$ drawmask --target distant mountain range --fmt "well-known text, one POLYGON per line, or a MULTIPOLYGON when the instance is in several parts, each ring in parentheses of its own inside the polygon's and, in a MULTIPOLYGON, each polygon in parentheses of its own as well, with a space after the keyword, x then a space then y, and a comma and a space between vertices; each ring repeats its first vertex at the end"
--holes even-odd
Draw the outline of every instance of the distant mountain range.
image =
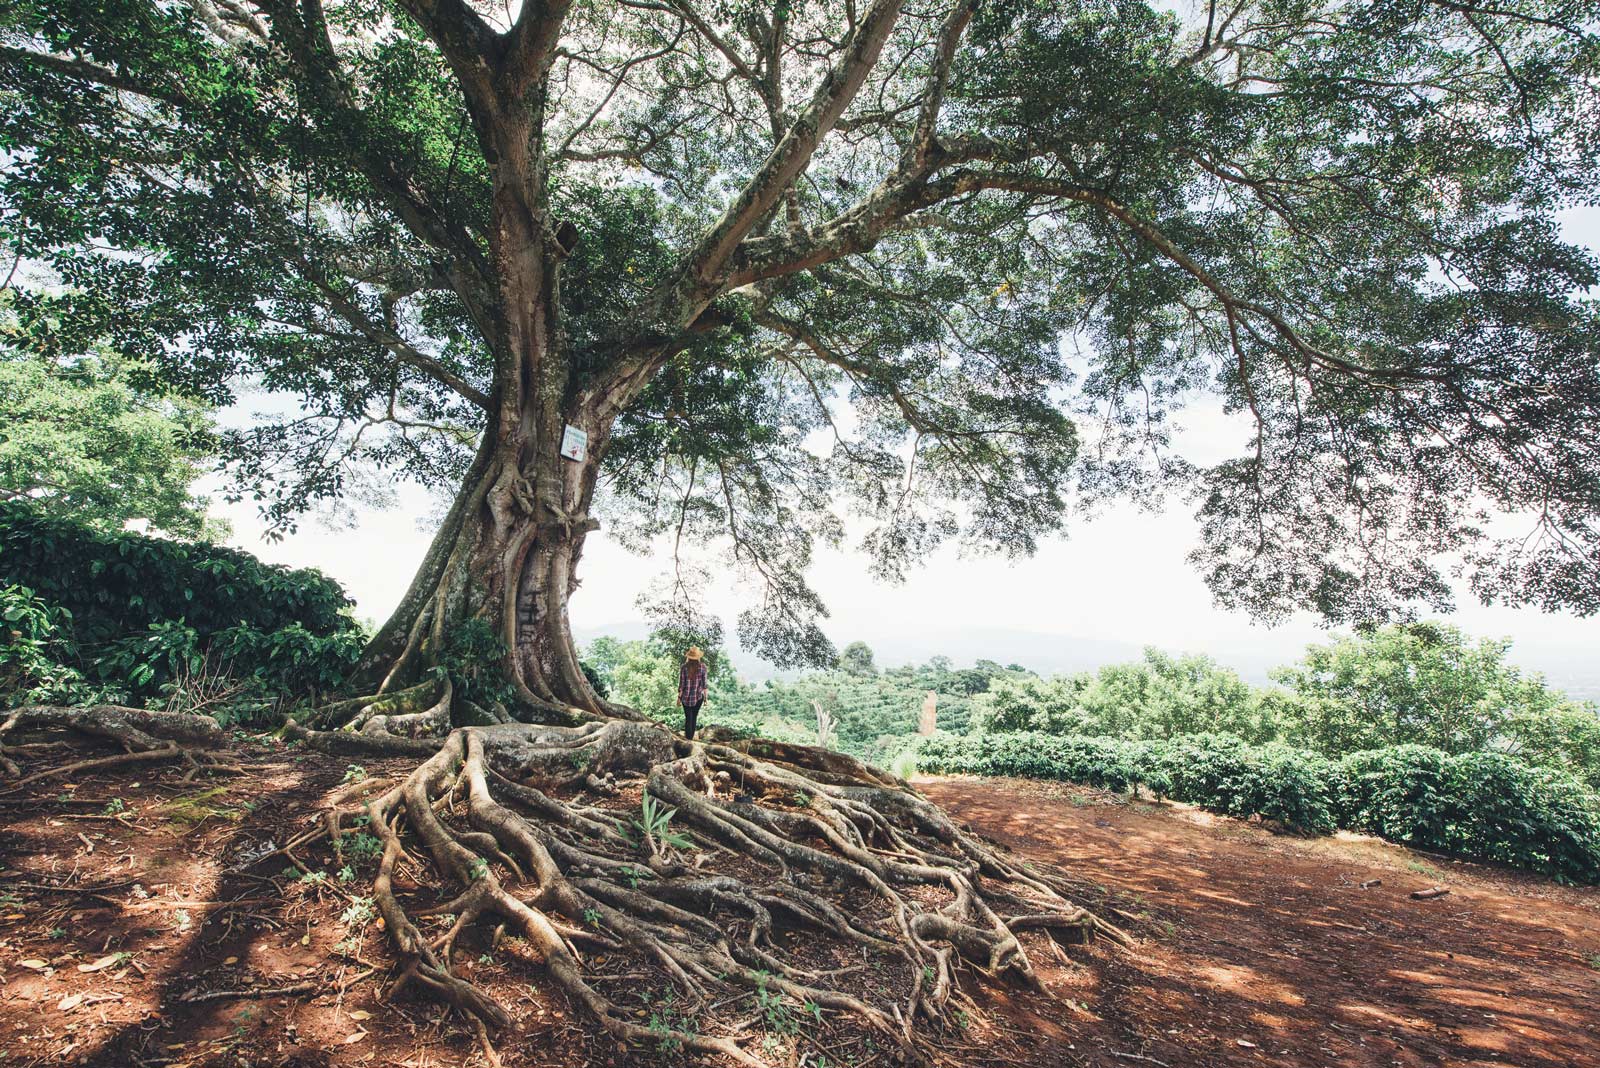
MULTIPOLYGON (((1016 664, 1042 675, 1069 673, 1140 659, 1144 650, 1141 645, 1121 641, 1000 628, 934 628, 913 633, 854 634, 834 637, 838 644, 860 639, 870 645, 880 668, 923 662, 936 655, 948 656, 957 667, 970 666, 976 659, 990 659, 1002 664, 1016 664)), ((1549 684, 1576 699, 1600 702, 1600 653, 1519 644, 1512 651, 1512 662, 1526 670, 1543 672, 1549 684)), ((1199 640, 1183 645, 1160 643, 1168 652, 1202 652, 1233 669, 1251 683, 1266 684, 1272 668, 1297 660, 1305 646, 1294 639, 1264 634, 1261 642, 1250 644, 1199 640)), ((591 627, 574 626, 574 633, 581 644, 603 635, 625 640, 646 638, 650 628, 643 620, 632 620, 591 627)), ((728 649, 741 678, 755 682, 800 673, 781 669, 742 651, 734 641, 728 649)))

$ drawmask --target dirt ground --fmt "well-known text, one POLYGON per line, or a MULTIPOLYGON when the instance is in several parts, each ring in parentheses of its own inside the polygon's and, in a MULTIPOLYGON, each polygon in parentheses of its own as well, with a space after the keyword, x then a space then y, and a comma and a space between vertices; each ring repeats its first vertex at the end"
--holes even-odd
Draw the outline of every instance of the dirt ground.
MULTIPOLYGON (((1054 784, 944 779, 918 785, 972 826, 1033 861, 1061 866, 1080 883, 1086 903, 1109 912, 1139 938, 1132 951, 1103 944, 1056 953, 1041 935, 1027 945, 1053 998, 966 980, 982 1011, 940 1053, 951 1068, 1014 1064, 1188 1068, 1230 1065, 1405 1066, 1600 1066, 1600 893, 1413 853, 1367 839, 1297 840, 1248 824, 1054 784), (1412 901, 1409 892, 1436 884, 1452 891, 1436 901, 1412 901)), ((271 852, 314 829, 318 804, 350 774, 345 761, 263 742, 244 745, 234 757, 248 774, 190 783, 180 767, 132 767, 0 790, 0 1065, 168 1066, 172 1068, 326 1068, 362 1065, 414 1068, 485 1063, 472 1029, 425 1000, 380 998, 390 961, 381 929, 363 905, 372 859, 311 840, 288 854, 271 852)), ((508 1067, 694 1064, 673 1051, 620 1048, 535 982, 538 964, 485 934, 459 951, 455 967, 516 1010, 517 1032, 496 1042, 508 1067)), ((586 966, 642 1017, 688 1013, 640 983, 627 962, 592 956, 586 966)), ((853 1045, 824 1061, 824 1033, 791 1068, 887 1063, 853 1045)))
POLYGON ((919 783, 926 794, 1005 846, 1100 882, 1124 909, 1134 909, 1146 939, 1134 953, 1100 955, 1093 968, 1054 977, 1081 1005, 1085 1029, 1075 1046, 1098 1053, 1087 1064, 1394 1066, 1540 1066, 1582 1068, 1600 1064, 1600 892, 1419 853, 1356 835, 1301 840, 1183 806, 1129 803, 1098 791, 1025 781, 949 779, 919 783), (1434 887, 1449 888, 1448 896, 1419 902, 1410 893, 1434 887))

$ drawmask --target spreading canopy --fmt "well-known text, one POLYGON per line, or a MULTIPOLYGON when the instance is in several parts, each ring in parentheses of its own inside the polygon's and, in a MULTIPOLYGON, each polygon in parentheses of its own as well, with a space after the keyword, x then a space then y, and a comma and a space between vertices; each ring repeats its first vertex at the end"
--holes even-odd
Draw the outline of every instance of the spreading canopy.
POLYGON ((947 538, 1019 553, 1062 525, 1070 496, 1189 494, 1204 534, 1194 558, 1221 602, 1267 616, 1305 608, 1346 621, 1449 600, 1452 562, 1481 595, 1589 613, 1600 607, 1600 341, 1593 256, 1561 238, 1560 214, 1600 193, 1595 0, 1237 0, 1175 13, 1130 0, 845 0, 526 0, 522 7, 454 0, 18 0, 0 13, 0 227, 12 255, 48 268, 61 288, 15 294, 26 344, 68 357, 101 344, 158 368, 167 383, 223 405, 246 383, 298 397, 300 410, 232 436, 234 467, 280 523, 377 465, 438 485, 458 484, 525 375, 547 376, 566 408, 585 404, 610 431, 599 452, 604 513, 632 538, 721 539, 766 592, 741 622, 746 643, 780 661, 825 653, 804 568, 815 542, 841 537, 853 512, 878 570, 891 576, 947 538), (550 360, 523 364, 508 345, 524 298, 507 284, 534 246, 506 241, 509 223, 530 218, 559 274, 550 360), (1206 463, 1173 451, 1183 408, 1209 396, 1241 420, 1237 455, 1206 463))

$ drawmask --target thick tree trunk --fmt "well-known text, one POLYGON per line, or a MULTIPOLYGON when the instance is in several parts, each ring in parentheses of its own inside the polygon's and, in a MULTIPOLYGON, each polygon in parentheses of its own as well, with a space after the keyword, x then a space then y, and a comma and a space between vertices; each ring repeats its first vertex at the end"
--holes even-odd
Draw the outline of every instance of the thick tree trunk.
MULTIPOLYGON (((558 455, 559 436, 540 434, 535 440, 555 442, 547 455, 505 454, 490 434, 397 611, 368 645, 346 688, 353 694, 383 694, 414 686, 448 654, 453 638, 468 621, 479 620, 504 643, 503 671, 529 710, 560 719, 606 711, 581 670, 568 615, 568 601, 577 584, 576 570, 586 535, 597 525, 588 515, 598 465, 594 449, 582 463, 558 455)), ((587 426, 594 444, 605 435, 592 416, 573 412, 572 422, 587 426)))
POLYGON ((577 390, 559 322, 559 266, 569 252, 547 217, 542 161, 538 155, 538 115, 474 115, 494 180, 492 253, 500 290, 493 323, 485 324, 496 362, 492 406, 482 443, 449 514, 396 613, 370 643, 346 687, 351 694, 384 694, 415 685, 448 654, 453 638, 468 621, 481 620, 504 642, 503 669, 526 711, 567 721, 608 711, 583 676, 566 612, 585 535, 598 526, 588 515, 610 424, 598 399, 577 390), (566 460, 559 451, 567 424, 588 433, 588 453, 583 461, 566 460))

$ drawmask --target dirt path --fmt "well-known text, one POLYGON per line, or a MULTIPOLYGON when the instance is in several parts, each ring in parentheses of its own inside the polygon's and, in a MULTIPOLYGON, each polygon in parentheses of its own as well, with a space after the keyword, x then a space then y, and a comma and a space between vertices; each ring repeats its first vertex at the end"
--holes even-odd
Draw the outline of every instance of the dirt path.
MULTIPOLYGON (((1056 953, 1042 932, 1024 939, 1054 999, 967 978, 979 1008, 961 1038, 943 1047, 941 1068, 1225 1068, 1266 1065, 1369 1068, 1502 1065, 1600 1068, 1600 893, 1428 858, 1369 840, 1299 840, 1185 809, 1133 804, 1100 792, 1038 783, 940 779, 919 784, 959 818, 1030 858, 1064 867, 1093 906, 1115 910, 1139 941, 1131 952, 1102 943, 1056 953), (1411 901, 1409 891, 1438 883, 1453 893, 1433 902, 1411 901)), ((373 860, 309 842, 290 857, 260 855, 312 829, 319 804, 350 773, 345 761, 266 744, 239 748, 246 776, 187 783, 176 766, 96 773, 0 793, 0 1068, 89 1064, 106 1068, 437 1067, 485 1064, 471 1030, 431 1002, 380 995, 390 962, 383 933, 363 906, 373 860)), ((684 1055, 616 1046, 549 990, 527 981, 540 967, 512 941, 466 947, 455 965, 516 1009, 517 1025, 499 1044, 506 1064, 524 1068, 682 1068, 684 1055)), ((627 969, 595 956, 590 965, 620 972, 627 969)), ((376 777, 409 765, 366 767, 376 777)))
POLYGON ((1080 1005, 1069 1050, 1040 1053, 1093 1064, 1243 1065, 1392 1066, 1541 1066, 1575 1068, 1600 1065, 1600 890, 1560 888, 1544 880, 1433 858, 1365 838, 1295 839, 1186 808, 1124 803, 1101 792, 1033 782, 944 779, 918 783, 926 793, 981 831, 1026 856, 1053 863, 1103 887, 1110 900, 1130 912, 1144 941, 1133 954, 1097 954, 1093 968, 1058 968, 1050 979, 1080 1005), (1434 901, 1413 901, 1411 891, 1439 885, 1452 892, 1434 901))

